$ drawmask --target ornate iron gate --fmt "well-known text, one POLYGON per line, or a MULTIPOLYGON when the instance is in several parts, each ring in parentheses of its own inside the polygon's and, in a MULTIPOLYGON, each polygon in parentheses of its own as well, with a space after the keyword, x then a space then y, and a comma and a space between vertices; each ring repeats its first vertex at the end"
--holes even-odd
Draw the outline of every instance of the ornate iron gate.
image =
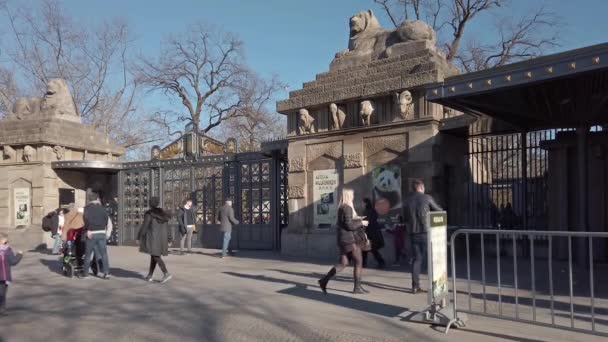
POLYGON ((240 223, 234 230, 232 242, 235 248, 246 249, 279 249, 280 229, 287 225, 287 163, 278 156, 269 157, 259 153, 244 153, 231 155, 204 157, 199 161, 169 160, 155 160, 144 162, 126 163, 120 173, 119 202, 119 240, 122 245, 133 245, 151 196, 159 196, 164 209, 170 212, 174 218, 171 222, 172 228, 176 230, 175 214, 186 198, 192 199, 195 207, 199 234, 195 245, 211 248, 220 248, 221 236, 217 219, 217 212, 227 198, 232 199, 235 213, 240 223))

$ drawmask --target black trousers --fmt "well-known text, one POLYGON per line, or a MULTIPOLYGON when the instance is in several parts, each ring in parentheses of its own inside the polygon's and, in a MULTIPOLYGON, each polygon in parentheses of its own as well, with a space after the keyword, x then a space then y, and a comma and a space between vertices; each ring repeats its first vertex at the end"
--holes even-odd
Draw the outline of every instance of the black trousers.
POLYGON ((6 299, 8 288, 8 284, 7 286, 6 282, 0 282, 0 311, 2 311, 5 309, 6 305, 6 299))
POLYGON ((412 234, 411 239, 413 256, 412 273, 412 288, 416 289, 420 287, 420 275, 423 265, 424 260, 426 259, 427 247, 426 234, 412 234))
POLYGON ((149 273, 150 277, 153 274, 157 264, 158 264, 161 269, 161 271, 165 274, 167 273, 167 269, 165 264, 161 257, 162 256, 155 256, 151 255, 149 273))
MULTIPOLYGON (((380 267, 384 265, 385 262, 383 257, 379 250, 377 249, 372 248, 371 252, 375 259, 377 263, 380 267)), ((367 261, 369 252, 365 251, 362 256, 363 258, 363 267, 367 267, 367 261)))

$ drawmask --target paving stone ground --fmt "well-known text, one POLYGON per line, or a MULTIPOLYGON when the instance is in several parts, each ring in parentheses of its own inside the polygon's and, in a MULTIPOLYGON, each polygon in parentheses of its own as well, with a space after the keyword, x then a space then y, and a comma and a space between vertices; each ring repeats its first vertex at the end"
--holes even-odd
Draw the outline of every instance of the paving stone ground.
POLYGON ((175 279, 166 284, 144 282, 140 277, 146 273, 149 259, 132 247, 113 247, 109 250, 113 278, 107 281, 95 278, 85 280, 66 278, 60 274, 60 264, 56 257, 31 251, 14 270, 15 283, 10 287, 8 300, 9 316, 0 317, 0 341, 18 342, 25 341, 223 341, 235 342, 242 341, 347 341, 352 342, 437 341, 593 341, 599 337, 501 320, 471 316, 466 328, 451 331, 446 336, 441 328, 409 322, 405 318, 413 312, 425 308, 426 296, 409 294, 409 276, 404 269, 365 270, 364 281, 371 293, 363 296, 352 296, 351 268, 330 283, 330 295, 324 295, 317 286, 316 279, 328 270, 330 262, 286 259, 269 252, 243 252, 234 258, 220 259, 213 250, 199 250, 194 254, 184 256, 170 255, 165 260, 175 279))

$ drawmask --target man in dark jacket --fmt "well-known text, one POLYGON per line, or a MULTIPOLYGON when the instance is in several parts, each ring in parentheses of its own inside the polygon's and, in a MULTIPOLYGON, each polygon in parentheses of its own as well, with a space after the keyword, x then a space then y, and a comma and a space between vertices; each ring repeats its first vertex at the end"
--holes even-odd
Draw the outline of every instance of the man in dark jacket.
POLYGON ((192 252, 192 236, 195 228, 196 220, 195 211, 192 205, 192 199, 186 199, 183 206, 178 211, 177 217, 178 225, 178 230, 181 236, 180 243, 180 254, 183 255, 184 253, 184 246, 187 241, 187 252, 190 253, 192 252))
POLYGON ((226 200, 224 205, 219 211, 218 215, 218 219, 220 222, 220 229, 223 233, 222 258, 226 257, 228 251, 230 251, 231 256, 233 254, 229 247, 233 225, 239 224, 239 221, 235 218, 231 200, 226 200))
POLYGON ((108 226, 109 217, 105 209, 100 202, 98 193, 93 192, 88 195, 90 203, 85 207, 83 216, 85 224, 84 229, 86 233, 85 254, 84 266, 82 278, 87 278, 91 262, 92 253, 95 252, 95 255, 100 257, 102 261, 103 273, 102 279, 109 279, 109 267, 107 251, 107 238, 106 233, 108 226))
POLYGON ((425 189, 424 183, 420 180, 416 179, 412 181, 412 191, 405 200, 404 207, 404 220, 407 232, 412 248, 413 255, 412 266, 412 293, 424 292, 420 287, 420 273, 422 264, 425 257, 427 245, 426 236, 428 228, 427 218, 430 211, 438 211, 443 210, 435 202, 431 196, 424 193, 425 189))

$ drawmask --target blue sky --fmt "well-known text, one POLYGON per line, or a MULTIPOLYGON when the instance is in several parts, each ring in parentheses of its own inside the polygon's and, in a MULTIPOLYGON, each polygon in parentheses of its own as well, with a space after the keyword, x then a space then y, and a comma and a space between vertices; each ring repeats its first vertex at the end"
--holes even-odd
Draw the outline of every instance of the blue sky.
MULTIPOLYGON (((264 76, 275 74, 293 90, 301 87, 301 83, 314 79, 315 74, 326 71, 335 52, 346 48, 348 35, 348 18, 358 11, 370 8, 374 10, 385 26, 389 26, 372 0, 146 0, 64 0, 64 5, 78 21, 94 23, 118 17, 126 19, 131 27, 137 50, 149 55, 159 52, 161 39, 171 32, 182 32, 189 23, 203 22, 215 25, 239 35, 245 42, 248 65, 264 76)), ((605 34, 608 30, 608 21, 604 19, 608 11, 608 0, 545 0, 512 0, 512 7, 517 17, 542 3, 560 16, 567 25, 562 31, 561 46, 555 50, 560 51, 607 41, 605 34)), ((469 32, 483 39, 492 34, 492 30, 488 30, 494 17, 487 16, 468 28, 469 32)))

